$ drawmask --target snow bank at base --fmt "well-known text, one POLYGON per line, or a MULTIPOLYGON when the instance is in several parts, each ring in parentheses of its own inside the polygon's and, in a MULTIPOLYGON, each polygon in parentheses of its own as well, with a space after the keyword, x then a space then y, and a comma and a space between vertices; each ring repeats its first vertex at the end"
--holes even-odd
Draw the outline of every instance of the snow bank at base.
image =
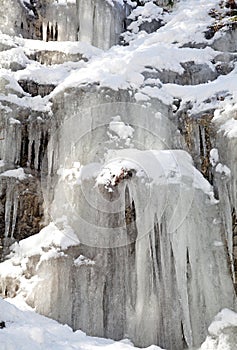
MULTIPOLYGON (((10 303, 17 303, 23 310, 21 310, 0 298, 0 320, 5 322, 6 327, 0 330, 0 346, 1 350, 68 350, 89 350, 87 349, 93 350, 106 348, 108 350, 123 350, 136 349, 129 340, 124 340, 116 342, 109 339, 95 338, 87 336, 81 331, 73 332, 69 326, 60 324, 48 318, 39 315, 31 311, 26 310, 23 304, 19 305, 19 301, 12 299, 10 303)), ((163 350, 156 346, 149 346, 148 350, 163 350)))
MULTIPOLYGON (((69 350, 93 350, 106 348, 108 350, 134 350, 138 349, 127 339, 119 341, 115 341, 108 339, 99 338, 87 336, 85 333, 79 330, 74 333, 68 325, 62 325, 55 321, 40 315, 36 313, 21 301, 21 299, 17 298, 6 301, 0 298, 0 322, 5 322, 5 328, 0 329, 0 338, 1 350, 69 350)), ((231 310, 223 309, 215 318, 209 329, 210 334, 199 350, 236 350, 237 326, 237 314, 231 310)), ((163 350, 159 347, 152 345, 145 349, 149 350, 163 350)))

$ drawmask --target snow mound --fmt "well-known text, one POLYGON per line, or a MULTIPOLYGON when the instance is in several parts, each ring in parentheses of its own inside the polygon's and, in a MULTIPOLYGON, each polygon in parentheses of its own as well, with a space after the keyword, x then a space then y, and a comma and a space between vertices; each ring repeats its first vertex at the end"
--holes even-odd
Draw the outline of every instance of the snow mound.
MULTIPOLYGON (((73 332, 69 326, 60 324, 50 319, 37 314, 32 311, 26 310, 24 304, 19 305, 23 310, 18 309, 17 307, 0 298, 0 321, 5 322, 5 328, 0 329, 0 338, 1 350, 55 350, 89 350, 87 349, 93 350, 105 348, 109 350, 125 350, 136 349, 131 342, 127 340, 119 341, 117 342, 109 339, 95 338, 87 336, 81 331, 73 332)), ((149 346, 148 350, 163 350, 157 346, 149 346)), ((12 303, 17 303, 17 300, 12 299, 12 303)))

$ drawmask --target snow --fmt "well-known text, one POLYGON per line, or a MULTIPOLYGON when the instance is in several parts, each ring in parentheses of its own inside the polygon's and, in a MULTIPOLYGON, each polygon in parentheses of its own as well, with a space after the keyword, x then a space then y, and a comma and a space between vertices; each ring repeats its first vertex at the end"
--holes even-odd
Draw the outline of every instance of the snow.
POLYGON ((17 47, 19 48, 13 48, 9 50, 1 52, 0 53, 0 69, 3 61, 4 64, 7 60, 9 63, 14 62, 18 63, 20 65, 25 66, 30 63, 30 61, 26 56, 21 48, 17 47))
POLYGON ((193 165, 191 156, 187 152, 179 150, 173 150, 157 151, 153 150, 145 151, 141 151, 134 149, 127 149, 123 150, 110 150, 107 155, 105 165, 96 178, 96 184, 97 186, 102 184, 108 188, 115 186, 117 181, 122 177, 126 177, 129 171, 135 172, 137 176, 146 179, 146 181, 152 185, 166 184, 168 183, 185 184, 188 186, 192 186, 197 189, 200 189, 210 197, 214 202, 214 197, 212 188, 208 181, 197 171, 193 165), (186 180, 189 178, 190 182, 186 180))
POLYGON ((47 84, 49 83, 57 85, 69 75, 72 74, 75 69, 83 68, 85 65, 85 61, 81 61, 77 62, 72 62, 64 63, 60 65, 53 65, 49 67, 36 63, 29 65, 24 70, 20 70, 15 73, 14 76, 16 80, 32 80, 40 84, 47 84))
POLYGON ((219 127, 219 132, 223 132, 226 137, 230 139, 235 138, 237 137, 237 104, 230 103, 226 102, 228 103, 223 104, 223 107, 216 110, 214 114, 213 122, 219 127))
MULTIPOLYGON (((137 101, 147 101, 151 98, 158 98, 168 105, 175 96, 182 99, 181 107, 191 100, 193 114, 212 108, 217 108, 221 96, 232 95, 236 92, 236 69, 226 76, 221 76, 214 81, 194 86, 183 86, 176 84, 163 84, 158 80, 154 81, 154 86, 149 86, 150 82, 145 80, 142 73, 150 66, 160 71, 171 71, 181 75, 184 71, 183 63, 190 62, 201 65, 206 63, 211 72, 216 67, 212 62, 220 53, 209 47, 199 49, 197 48, 183 47, 190 43, 198 43, 209 44, 213 41, 206 41, 203 33, 215 20, 208 15, 209 10, 219 7, 215 0, 203 1, 192 1, 181 1, 175 5, 173 11, 169 13, 166 24, 155 32, 150 34, 139 32, 127 47, 116 46, 105 52, 84 42, 46 42, 38 40, 29 40, 21 38, 12 38, 5 35, 0 36, 2 41, 19 47, 1 53, 10 58, 13 54, 18 55, 26 67, 24 70, 16 72, 12 77, 17 80, 22 79, 33 80, 42 84, 49 82, 59 85, 49 96, 40 101, 31 98, 34 110, 43 110, 42 103, 47 106, 49 98, 53 97, 59 92, 67 88, 92 83, 98 83, 102 86, 109 87, 115 90, 131 88, 135 90, 135 97, 137 101), (66 63, 57 66, 45 67, 25 58, 25 54, 29 54, 37 51, 60 52, 68 54, 81 54, 88 59, 88 63, 82 62, 66 63)), ((162 12, 161 8, 157 6, 152 2, 146 2, 144 7, 137 7, 130 16, 135 16, 142 9, 146 18, 152 18, 153 14, 162 12)), ((235 135, 236 124, 233 120, 225 126, 231 137, 235 135)), ((11 97, 12 102, 21 105, 28 105, 26 99, 21 100, 11 97)), ((45 107, 45 111, 50 109, 45 107)))
POLYGON ((235 312, 228 309, 223 309, 215 318, 211 325, 209 326, 208 330, 211 336, 212 335, 218 336, 225 328, 230 327, 237 327, 237 315, 235 312))
MULTIPOLYGON (((139 32, 139 27, 142 23, 147 22, 151 22, 152 20, 156 20, 160 18, 163 19, 162 17, 163 13, 163 9, 152 2, 148 2, 143 6, 137 6, 132 12, 129 16, 128 19, 130 19, 134 21, 129 25, 128 30, 131 31, 135 34, 139 32)), ((122 35, 126 37, 126 33, 122 35)))
MULTIPOLYGON (((79 241, 77 237, 69 226, 65 223, 65 219, 62 219, 63 227, 62 231, 54 224, 56 223, 51 223, 40 231, 37 235, 32 236, 22 240, 18 243, 15 243, 12 247, 13 251, 15 252, 16 256, 23 257, 29 257, 37 254, 41 255, 45 253, 45 249, 59 248, 64 250, 71 246, 78 245, 79 241)), ((59 221, 57 225, 61 224, 59 221)))
POLYGON ((109 130, 115 133, 120 139, 124 139, 125 140, 133 137, 134 130, 131 126, 127 125, 122 121, 120 116, 115 116, 117 117, 113 117, 112 120, 109 125, 109 130))
POLYGON ((40 231, 38 234, 34 235, 15 243, 11 247, 11 252, 8 258, 10 258, 0 264, 0 274, 2 279, 10 277, 19 279, 21 282, 21 287, 24 292, 25 287, 28 293, 32 289, 33 285, 38 280, 37 276, 32 278, 31 280, 27 279, 24 274, 27 268, 27 265, 31 256, 39 256, 39 261, 36 269, 43 261, 58 258, 56 257, 65 256, 63 251, 72 246, 75 246, 79 244, 78 238, 73 231, 68 225, 65 217, 63 217, 55 223, 51 223, 40 231))
MULTIPOLYGON (((36 313, 19 298, 15 298, 7 301, 0 298, 0 321, 4 321, 6 327, 0 330, 0 338, 1 350, 30 350, 34 349, 41 350, 73 350, 77 349, 82 350, 95 350, 105 348, 109 350, 136 350, 132 343, 127 339, 119 341, 115 341, 108 339, 99 338, 87 336, 84 332, 80 331, 73 332, 69 326, 60 324, 55 321, 40 315, 36 313)), ((235 348, 229 348, 228 339, 224 338, 221 342, 215 342, 213 337, 223 336, 225 329, 237 327, 237 314, 229 309, 223 309, 215 318, 208 330, 212 338, 208 337, 199 350, 231 350, 235 348)), ((163 350, 159 347, 152 345, 145 350, 163 350)))
POLYGON ((227 309, 223 309, 216 316, 211 324, 208 329, 209 335, 201 346, 200 350, 235 350, 237 342, 236 338, 237 332, 237 314, 231 310, 227 309))
POLYGON ((231 171, 227 166, 220 163, 219 162, 215 169, 215 171, 227 177, 230 177, 231 173, 231 171))
MULTIPOLYGON (((21 46, 23 50, 26 54, 39 51, 53 51, 62 52, 66 54, 82 54, 88 59, 94 56, 96 56, 102 53, 102 50, 91 45, 85 42, 60 41, 60 42, 56 41, 44 42, 46 41, 36 40, 26 39, 15 37, 14 39, 14 43, 21 46)), ((5 35, 4 38, 10 40, 10 37, 5 35)))
POLYGON ((22 180, 26 179, 27 175, 25 173, 23 168, 19 168, 17 169, 9 170, 4 172, 0 174, 0 177, 13 177, 22 181, 22 180))
POLYGON ((76 4, 76 0, 54 0, 54 5, 63 5, 72 4, 76 4))
POLYGON ((213 167, 217 165, 215 164, 217 164, 219 160, 219 156, 218 149, 214 148, 212 150, 211 148, 210 155, 210 160, 211 164, 213 167))
MULTIPOLYGON (((155 43, 149 46, 146 40, 142 43, 138 40, 126 47, 113 47, 107 52, 97 58, 93 59, 86 67, 79 70, 72 74, 56 88, 55 93, 68 87, 77 86, 84 83, 90 83, 99 81, 102 86, 106 86, 116 90, 120 88, 138 88, 143 84, 144 80, 142 73, 147 65, 156 67, 160 70, 170 70, 182 74, 184 69, 181 65, 181 63, 192 61, 198 64, 206 63, 212 60, 217 54, 213 49, 207 48, 202 50, 186 48, 179 48, 167 45, 164 43, 155 43), (168 56, 170 60, 166 60, 168 56)), ((212 67, 211 63, 208 64, 212 67)))
MULTIPOLYGON (((69 326, 60 324, 48 318, 39 315, 25 306, 19 299, 11 300, 11 304, 0 297, 0 321, 5 321, 6 327, 0 330, 0 338, 1 350, 55 350, 89 350, 97 350, 105 348, 109 350, 129 350, 136 349, 130 341, 126 340, 118 341, 118 342, 108 339, 96 338, 90 337, 81 331, 73 332, 69 326), (14 301, 21 309, 17 308, 14 304, 14 301)), ((151 346, 146 350, 163 350, 156 346, 151 346)))
POLYGON ((76 259, 75 258, 74 263, 76 266, 89 265, 94 265, 95 263, 94 261, 90 259, 85 257, 86 256, 81 255, 76 259))

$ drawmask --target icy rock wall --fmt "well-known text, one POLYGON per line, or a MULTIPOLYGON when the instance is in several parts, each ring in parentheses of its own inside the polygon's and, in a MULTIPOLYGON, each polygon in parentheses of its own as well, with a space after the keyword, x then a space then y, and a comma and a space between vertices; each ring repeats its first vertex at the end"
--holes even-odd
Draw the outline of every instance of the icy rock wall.
POLYGON ((4 33, 11 35, 21 35, 25 38, 30 38, 48 41, 77 41, 78 31, 78 20, 76 6, 76 2, 64 2, 59 4, 53 0, 43 0, 30 3, 29 1, 13 0, 7 1, 3 0, 1 3, 0 30, 4 33))
POLYGON ((4 0, 1 1, 0 18, 0 29, 3 33, 11 35, 21 35, 26 38, 41 39, 42 35, 42 28, 37 11, 33 5, 27 1, 25 2, 21 0, 4 0))
POLYGON ((214 144, 215 136, 215 129, 212 123, 213 115, 212 111, 204 113, 200 116, 195 117, 188 114, 185 109, 180 112, 178 112, 175 118, 176 120, 175 122, 181 133, 185 142, 184 148, 191 154, 194 161, 194 163, 197 168, 205 177, 211 183, 213 182, 213 178, 212 167, 210 161, 210 152, 214 144))
MULTIPOLYGON (((96 243, 101 244, 102 238, 99 227, 107 223, 108 227, 104 239, 107 244, 116 246, 118 237, 128 243, 122 247, 102 249, 79 245, 77 255, 83 255, 92 260, 94 264, 72 264, 72 255, 67 253, 65 257, 59 258, 56 265, 54 260, 43 262, 39 268, 40 283, 29 297, 33 305, 39 312, 68 323, 76 329, 80 328, 91 334, 119 339, 128 336, 138 345, 143 346, 156 343, 167 349, 181 349, 188 345, 199 345, 206 335, 206 328, 216 312, 227 304, 234 308, 234 292, 227 265, 225 248, 223 245, 222 226, 217 219, 219 214, 216 205, 212 205, 207 196, 200 191, 195 191, 193 200, 192 188, 185 187, 182 199, 177 210, 176 204, 179 199, 180 188, 176 185, 170 185, 167 192, 167 186, 154 188, 152 195, 145 204, 146 208, 144 212, 144 199, 147 199, 147 187, 135 179, 119 184, 119 201, 120 215, 102 215, 89 210, 84 200, 79 206, 80 214, 84 219, 92 218, 93 223, 98 225, 98 233, 80 225, 82 236, 89 244, 96 243), (177 222, 180 217, 185 218, 174 231, 170 230, 170 219, 175 211, 173 221, 177 222), (162 197, 166 199, 167 209, 163 212, 162 197), (48 290, 46 299, 42 299, 42 290, 48 290), (185 216, 187 203, 191 203, 189 213, 185 216), (202 219, 202 225, 195 219, 198 214, 202 219), (203 208, 200 203, 205 203, 203 208), (65 280, 65 275, 70 277, 65 280), (174 322, 178 327, 173 327, 174 322)), ((79 199, 94 186, 94 181, 84 180, 82 194, 76 191, 71 199, 72 203, 77 203, 79 199)), ((103 210, 108 211, 116 197, 107 193, 107 207, 103 204, 103 210)), ((95 190, 90 199, 99 207, 98 196, 95 190)), ((69 201, 67 196, 64 201, 69 201)))
MULTIPOLYGON (((71 325, 75 329, 79 328, 92 335, 109 337, 120 339, 126 336, 132 339, 137 345, 144 346, 154 343, 168 349, 182 349, 186 347, 197 346, 205 339, 207 327, 216 313, 223 307, 233 308, 235 304, 234 290, 230 276, 223 227, 219 217, 219 207, 203 189, 193 189, 193 171, 198 176, 194 168, 188 168, 180 183, 172 182, 157 184, 151 187, 145 183, 132 171, 130 178, 121 178, 120 182, 112 188, 112 193, 103 184, 96 189, 92 167, 87 176, 81 176, 81 183, 74 182, 73 178, 61 177, 60 166, 69 170, 76 161, 86 168, 95 162, 103 164, 104 153, 111 149, 121 148, 108 134, 108 127, 113 117, 119 114, 124 121, 134 128, 134 135, 128 148, 133 147, 143 150, 150 149, 165 150, 173 147, 174 130, 164 123, 171 110, 166 106, 157 103, 156 108, 162 112, 158 119, 154 114, 147 113, 143 106, 131 107, 133 99, 127 91, 113 91, 94 86, 64 91, 54 97, 54 113, 60 126, 65 124, 50 142, 48 152, 49 170, 54 176, 53 183, 49 181, 48 186, 54 186, 54 198, 50 198, 49 212, 56 222, 63 215, 67 215, 69 222, 78 234, 81 242, 79 246, 70 250, 56 260, 52 259, 42 262, 38 267, 40 282, 27 297, 28 302, 39 312, 71 325), (42 292, 47 289, 47 296, 42 299, 42 292), (101 139, 105 140, 103 145, 99 144, 101 139), (78 260, 79 255, 87 258, 78 260), (144 130, 153 130, 148 134, 144 130)), ((181 168, 187 159, 186 152, 181 153, 178 163, 181 168)), ((203 184, 207 184, 203 178, 203 184)))
POLYGON ((236 111, 236 106, 229 109, 221 111, 217 111, 214 116, 213 123, 216 130, 216 134, 215 151, 216 155, 214 158, 213 164, 214 186, 215 186, 220 200, 220 205, 222 209, 222 216, 225 224, 225 228, 230 254, 230 258, 233 263, 234 275, 234 280, 236 288, 237 288, 237 231, 237 215, 236 217, 237 207, 237 153, 232 151, 236 149, 237 144, 236 121, 237 116, 236 111))
POLYGON ((1 191, 1 232, 0 239, 3 251, 1 255, 1 259, 6 255, 9 244, 15 240, 19 240, 38 232, 41 228, 43 224, 43 202, 39 172, 44 170, 42 162, 48 142, 48 126, 45 120, 47 118, 45 113, 34 111, 30 111, 8 102, 8 105, 1 105, 1 113, 0 117, 1 133, 0 149, 1 167, 0 185, 1 191))
POLYGON ((77 0, 78 11, 79 21, 79 32, 78 39, 90 43, 95 46, 104 49, 109 49, 113 45, 119 43, 119 39, 120 35, 124 30, 124 23, 126 15, 126 8, 116 1, 111 4, 107 1, 101 0, 77 0))
POLYGON ((67 2, 67 1, 59 3, 55 1, 46 1, 44 0, 41 7, 39 7, 38 12, 40 16, 42 23, 42 39, 45 41, 78 41, 78 20, 77 13, 76 2, 67 2))
POLYGON ((26 38, 40 39, 46 41, 75 41, 80 40, 88 42, 103 49, 108 49, 113 45, 119 43, 119 36, 124 30, 124 22, 126 15, 129 10, 128 6, 122 6, 119 2, 115 1, 111 4, 103 0, 88 0, 90 1, 79 0, 74 2, 47 0, 42 0, 30 3, 19 0, 12 0, 8 1, 4 0, 1 4, 0 21, 0 30, 4 33, 12 35, 21 35, 26 38))
MULTIPOLYGON (((2 0, 1 2, 0 15, 0 30, 4 33, 11 35, 18 34, 22 32, 22 24, 23 22, 23 27, 25 26, 26 28, 26 19, 28 12, 27 10, 20 1, 10 0, 2 0)), ((30 35, 29 31, 26 35, 30 35)), ((27 24, 27 29, 29 29, 28 26, 27 24)))
POLYGON ((236 147, 236 133, 235 129, 236 111, 235 106, 226 110, 218 111, 209 110, 201 115, 189 115, 185 109, 177 113, 176 122, 184 138, 188 152, 192 155, 195 165, 213 186, 215 195, 220 202, 220 211, 224 226, 226 244, 228 251, 230 264, 233 264, 232 269, 233 279, 236 287, 236 273, 237 269, 236 250, 236 229, 237 225, 236 210, 236 195, 237 181, 236 152, 232 152, 236 147))

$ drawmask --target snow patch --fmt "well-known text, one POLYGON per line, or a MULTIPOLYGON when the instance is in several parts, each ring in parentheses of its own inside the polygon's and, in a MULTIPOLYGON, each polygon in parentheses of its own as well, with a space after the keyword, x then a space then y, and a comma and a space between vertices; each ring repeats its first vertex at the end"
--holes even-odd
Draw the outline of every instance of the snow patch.
POLYGON ((27 176, 25 173, 23 168, 19 168, 17 169, 9 170, 4 172, 0 174, 0 177, 13 177, 20 180, 21 181, 25 180, 27 176))

